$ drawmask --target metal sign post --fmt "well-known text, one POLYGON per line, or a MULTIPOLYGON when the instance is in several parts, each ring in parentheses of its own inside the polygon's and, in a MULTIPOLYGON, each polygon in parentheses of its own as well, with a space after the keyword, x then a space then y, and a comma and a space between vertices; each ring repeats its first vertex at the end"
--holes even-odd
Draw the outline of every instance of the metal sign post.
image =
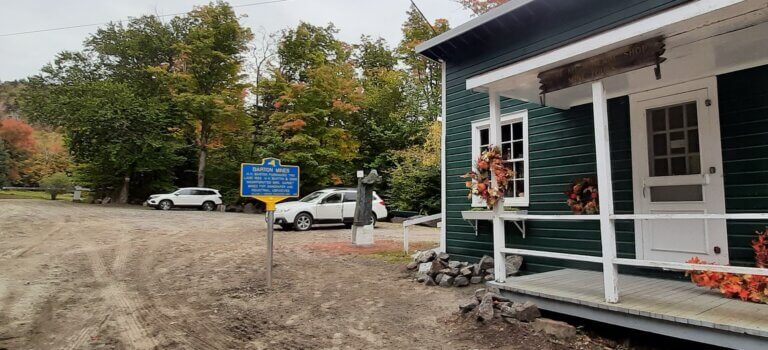
POLYGON ((271 288, 272 284, 273 251, 274 217, 275 205, 285 199, 299 196, 299 184, 300 170, 298 166, 282 165, 279 159, 267 158, 260 164, 251 164, 245 163, 241 164, 240 195, 244 197, 250 197, 258 200, 266 204, 267 238, 267 259, 266 274, 267 288, 271 288))

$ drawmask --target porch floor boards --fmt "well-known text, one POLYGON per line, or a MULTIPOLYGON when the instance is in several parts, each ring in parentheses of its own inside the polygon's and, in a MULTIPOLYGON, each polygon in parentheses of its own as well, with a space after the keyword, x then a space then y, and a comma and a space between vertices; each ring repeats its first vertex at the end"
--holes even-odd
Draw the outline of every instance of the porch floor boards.
POLYGON ((596 271, 589 271, 570 269, 561 270, 518 277, 509 277, 505 283, 490 282, 491 284, 509 292, 581 305, 623 313, 690 325, 710 328, 768 338, 768 305, 726 298, 717 292, 696 286, 689 282, 619 274, 619 303, 611 304, 604 301, 602 272, 596 271))

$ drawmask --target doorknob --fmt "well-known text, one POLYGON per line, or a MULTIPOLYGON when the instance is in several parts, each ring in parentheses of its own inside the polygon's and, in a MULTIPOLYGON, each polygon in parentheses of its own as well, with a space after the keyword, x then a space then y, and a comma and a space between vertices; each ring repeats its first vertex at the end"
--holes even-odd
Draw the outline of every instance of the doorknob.
POLYGON ((716 254, 720 254, 721 252, 721 248, 719 246, 715 246, 714 249, 714 253, 716 254))

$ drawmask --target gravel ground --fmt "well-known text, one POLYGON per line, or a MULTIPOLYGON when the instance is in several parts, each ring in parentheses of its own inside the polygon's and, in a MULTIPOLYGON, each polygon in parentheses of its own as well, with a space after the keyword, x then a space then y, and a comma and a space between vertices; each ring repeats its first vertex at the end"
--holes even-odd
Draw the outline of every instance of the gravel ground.
MULTIPOLYGON (((529 332, 526 328, 502 324, 482 328, 456 315, 457 304, 475 290, 421 286, 406 275, 395 251, 383 255, 356 253, 354 249, 316 249, 312 247, 343 246, 350 232, 342 227, 324 228, 306 233, 276 231, 275 244, 274 288, 264 289, 265 223, 262 215, 191 211, 162 212, 139 207, 116 207, 38 200, 0 199, 0 349, 374 349, 470 349, 481 348, 548 349, 594 347, 583 342, 561 343, 529 332)), ((427 247, 437 244, 438 229, 419 227, 411 230, 412 241, 427 247)), ((401 243, 401 225, 380 222, 375 238, 401 243)))

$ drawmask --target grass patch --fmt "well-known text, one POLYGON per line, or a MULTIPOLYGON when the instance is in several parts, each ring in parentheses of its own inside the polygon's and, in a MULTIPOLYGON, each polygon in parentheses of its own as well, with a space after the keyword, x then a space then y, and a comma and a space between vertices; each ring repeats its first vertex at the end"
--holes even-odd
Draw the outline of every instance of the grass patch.
POLYGON ((348 241, 324 242, 320 242, 308 244, 307 248, 314 251, 322 251, 328 253, 339 255, 362 255, 381 260, 394 263, 408 263, 411 259, 411 254, 418 250, 425 250, 434 248, 439 245, 434 242, 412 242, 410 245, 410 252, 407 253, 402 250, 402 242, 391 240, 377 240, 373 246, 356 246, 348 241))
MULTIPOLYGON (((50 200, 50 196, 47 192, 41 191, 15 190, 0 190, 0 199, 39 199, 50 200)), ((64 194, 57 195, 57 200, 66 201, 72 201, 73 195, 74 194, 68 193, 64 194)))

